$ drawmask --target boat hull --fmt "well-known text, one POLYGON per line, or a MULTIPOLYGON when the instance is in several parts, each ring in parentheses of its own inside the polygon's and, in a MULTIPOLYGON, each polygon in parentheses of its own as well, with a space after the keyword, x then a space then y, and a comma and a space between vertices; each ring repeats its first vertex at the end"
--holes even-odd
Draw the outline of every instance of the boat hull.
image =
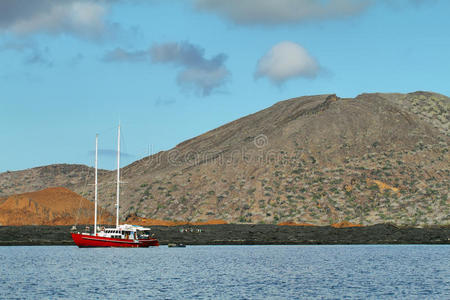
POLYGON ((94 247, 116 247, 137 248, 141 247, 146 248, 152 246, 159 246, 158 240, 153 238, 150 239, 140 240, 122 239, 103 237, 84 234, 78 233, 71 233, 72 238, 76 245, 81 248, 94 247))

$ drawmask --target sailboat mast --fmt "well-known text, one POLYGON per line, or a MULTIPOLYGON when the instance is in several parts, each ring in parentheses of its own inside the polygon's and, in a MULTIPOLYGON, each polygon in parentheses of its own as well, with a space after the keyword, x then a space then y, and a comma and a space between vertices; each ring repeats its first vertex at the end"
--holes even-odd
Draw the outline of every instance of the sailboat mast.
POLYGON ((94 235, 98 234, 97 233, 97 217, 98 199, 98 179, 97 175, 98 165, 98 134, 96 134, 96 140, 95 159, 95 204, 94 223, 94 235))
POLYGON ((119 123, 118 130, 118 137, 117 164, 117 182, 116 201, 116 227, 120 226, 119 225, 119 212, 120 192, 120 125, 119 123))

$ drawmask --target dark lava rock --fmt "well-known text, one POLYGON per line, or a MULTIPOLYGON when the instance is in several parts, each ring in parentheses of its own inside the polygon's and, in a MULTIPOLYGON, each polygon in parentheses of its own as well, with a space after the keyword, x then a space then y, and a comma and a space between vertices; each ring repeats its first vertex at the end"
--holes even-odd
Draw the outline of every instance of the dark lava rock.
MULTIPOLYGON (((167 227, 163 226, 151 226, 152 231, 159 240, 161 244, 178 243, 189 245, 232 245, 297 244, 450 244, 450 226, 437 226, 425 228, 396 227, 390 224, 380 224, 366 227, 336 228, 328 226, 316 227, 264 225, 226 224, 228 225, 180 226, 167 227)), ((11 245, 74 245, 70 235, 71 226, 0 226, 0 246, 11 245)), ((78 226, 79 231, 86 226, 78 226)))

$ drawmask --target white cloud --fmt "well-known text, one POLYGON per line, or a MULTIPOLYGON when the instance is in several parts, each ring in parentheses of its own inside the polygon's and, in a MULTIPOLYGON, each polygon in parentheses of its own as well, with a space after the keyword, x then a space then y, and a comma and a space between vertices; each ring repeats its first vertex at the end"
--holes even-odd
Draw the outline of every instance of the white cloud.
POLYGON ((295 23, 310 20, 338 18, 346 17, 356 15, 362 12, 374 2, 371 0, 330 0, 326 1, 312 0, 194 0, 195 7, 200 10, 209 11, 216 13, 229 19, 238 24, 263 24, 268 25, 272 24, 295 23))
POLYGON ((66 0, 62 1, 44 0, 0 0, 0 30, 15 33, 13 34, 23 35, 41 32, 52 34, 58 34, 67 33, 87 37, 93 37, 98 36, 104 32, 107 26, 105 22, 105 16, 107 12, 107 1, 79 0, 66 0))
POLYGON ((300 45, 289 41, 284 41, 273 46, 268 53, 263 56, 258 62, 255 74, 255 78, 266 77, 274 83, 279 85, 292 78, 300 77, 313 78, 317 76, 320 70, 320 67, 317 61, 300 45))

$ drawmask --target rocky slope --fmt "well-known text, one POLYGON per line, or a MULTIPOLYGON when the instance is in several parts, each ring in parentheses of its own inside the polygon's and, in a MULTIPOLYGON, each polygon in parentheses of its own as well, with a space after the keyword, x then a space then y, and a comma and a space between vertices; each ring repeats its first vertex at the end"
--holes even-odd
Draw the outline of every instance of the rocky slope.
MULTIPOLYGON (((140 217, 178 221, 200 221, 212 219, 222 219, 229 222, 275 223, 287 221, 325 225, 346 220, 354 223, 371 224, 386 222, 409 225, 449 224, 450 207, 448 198, 449 184, 449 118, 450 98, 426 91, 407 94, 363 94, 353 98, 340 98, 334 95, 305 96, 280 102, 264 110, 237 120, 182 143, 172 149, 145 158, 123 168, 122 180, 128 182, 123 190, 121 217, 135 214, 140 217)), ((42 168, 0 174, 0 188, 3 195, 55 185, 65 186, 92 200, 93 194, 83 181, 89 171, 88 167, 49 166, 42 168), (41 175, 41 169, 55 168, 54 175, 41 175), (21 184, 19 178, 29 178, 21 184), (65 174, 61 169, 69 169, 65 174)), ((115 190, 112 184, 100 186, 100 199, 113 199, 115 190)), ((114 182, 114 172, 102 171, 99 182, 114 182)), ((101 204, 113 212, 114 201, 106 201, 101 204)))

